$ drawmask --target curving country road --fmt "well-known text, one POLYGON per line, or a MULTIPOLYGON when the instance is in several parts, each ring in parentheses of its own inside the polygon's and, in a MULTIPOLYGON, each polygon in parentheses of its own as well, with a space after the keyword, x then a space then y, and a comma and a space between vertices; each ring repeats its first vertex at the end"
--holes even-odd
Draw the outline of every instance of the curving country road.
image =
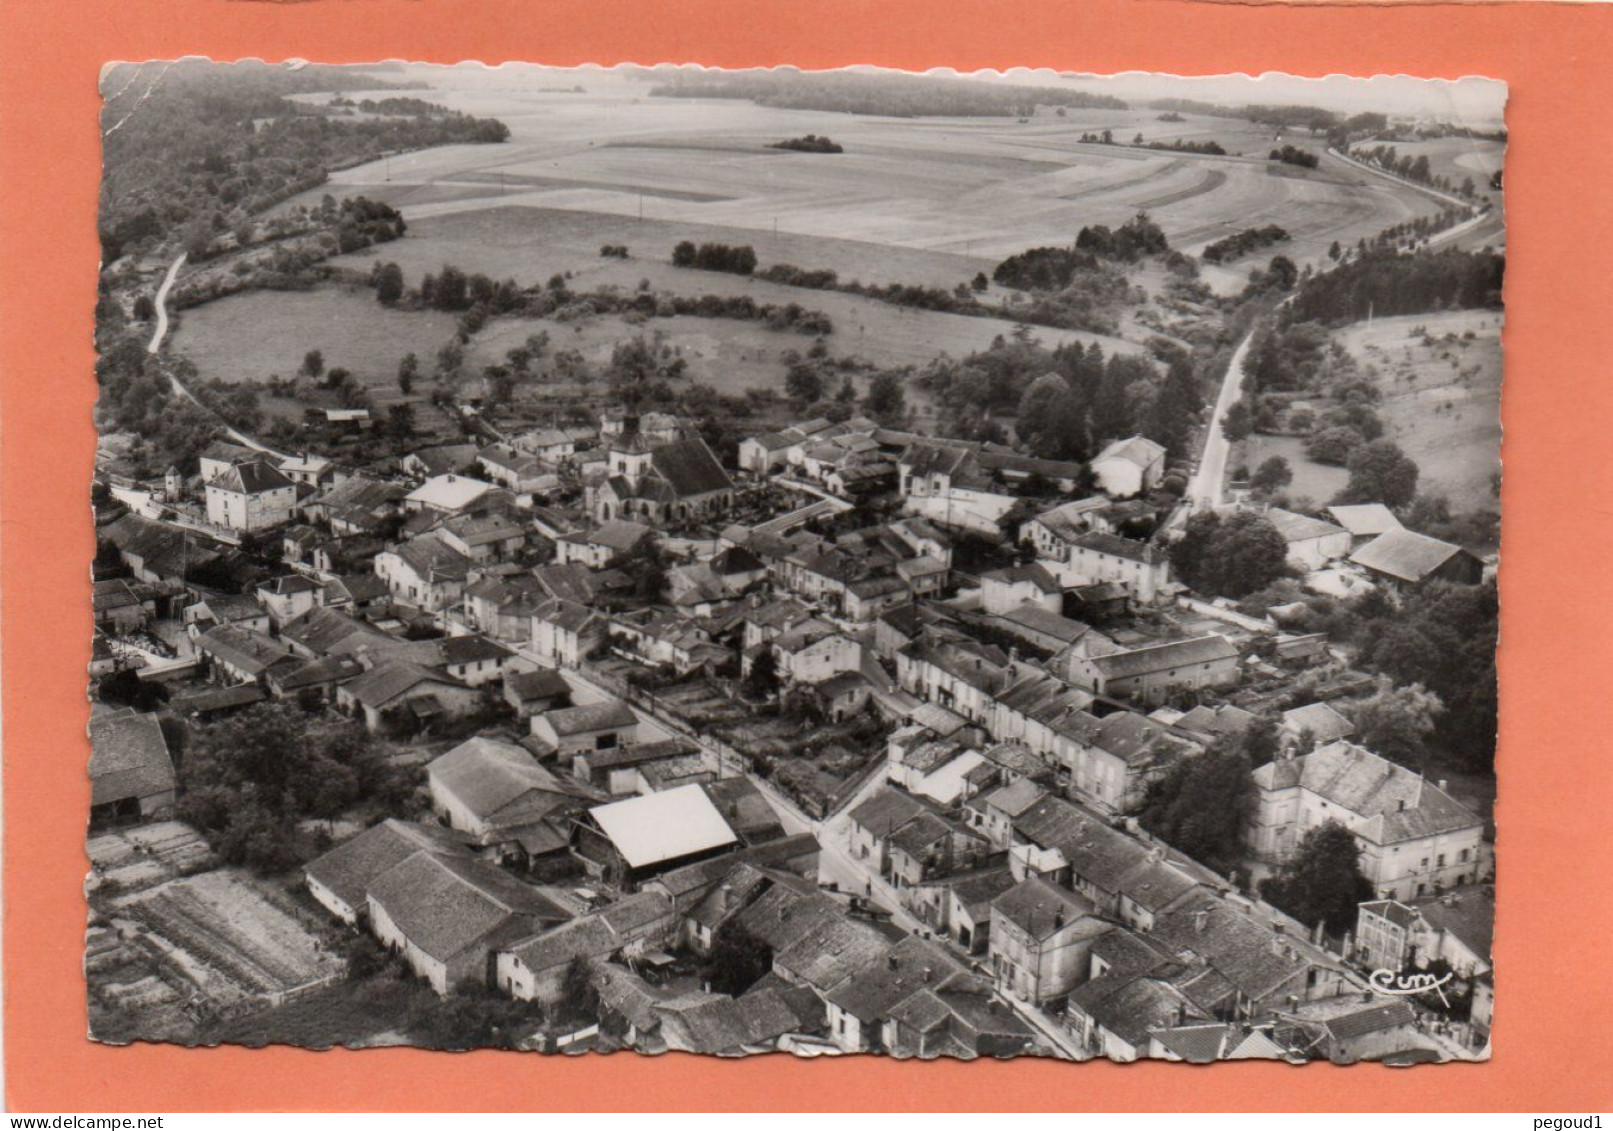
MULTIPOLYGON (((149 355, 158 353, 169 331, 170 322, 166 306, 168 295, 188 255, 182 252, 169 267, 154 297, 154 304, 156 320, 153 335, 147 347, 149 355)), ((283 460, 290 457, 267 446, 225 423, 223 430, 230 439, 243 446, 283 460)), ((168 379, 175 392, 200 407, 207 408, 181 381, 170 373, 168 379)))
POLYGON ((1238 345, 1231 358, 1216 401, 1212 407, 1206 430, 1204 449, 1196 470, 1189 482, 1185 498, 1189 510, 1196 511, 1217 506, 1222 500, 1230 443, 1224 435, 1223 421, 1227 411, 1240 397, 1245 374, 1244 365, 1256 331, 1251 329, 1238 345))

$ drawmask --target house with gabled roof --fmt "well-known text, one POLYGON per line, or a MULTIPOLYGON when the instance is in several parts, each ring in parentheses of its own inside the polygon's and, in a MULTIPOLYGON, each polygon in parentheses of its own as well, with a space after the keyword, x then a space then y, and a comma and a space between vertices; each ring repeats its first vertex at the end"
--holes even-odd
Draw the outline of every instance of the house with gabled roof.
POLYGON ((1352 548, 1351 534, 1347 529, 1325 520, 1276 507, 1267 507, 1259 511, 1285 541, 1288 562, 1301 569, 1312 570, 1323 568, 1329 561, 1348 556, 1352 548))
POLYGON ((466 834, 470 842, 499 860, 517 858, 531 861, 555 852, 564 852, 569 842, 570 816, 600 799, 598 794, 572 778, 562 778, 538 763, 526 749, 514 744, 477 735, 428 763, 426 771, 434 812, 452 828, 466 834))
POLYGON ((1304 753, 1318 745, 1323 745, 1352 736, 1356 728, 1351 721, 1327 703, 1315 702, 1286 710, 1280 715, 1279 732, 1285 742, 1298 746, 1302 738, 1309 736, 1309 743, 1304 753))
POLYGON ((584 603, 563 599, 551 599, 536 607, 530 616, 531 648, 545 662, 570 667, 579 666, 590 652, 606 640, 610 620, 584 603))
POLYGON ((333 535, 340 537, 379 534, 389 529, 399 515, 406 492, 401 485, 353 474, 304 501, 302 509, 309 520, 327 522, 333 535))
POLYGON ((283 625, 323 603, 323 586, 318 582, 300 573, 289 573, 264 582, 256 587, 255 594, 258 600, 268 612, 273 623, 277 626, 283 625))
POLYGON ((1363 968, 1396 971, 1428 968, 1430 964, 1443 961, 1460 980, 1468 983, 1491 971, 1495 910, 1494 885, 1477 885, 1405 902, 1391 899, 1369 901, 1359 905, 1354 937, 1354 958, 1363 968))
POLYGON ((889 1051, 897 1036, 892 1015, 914 996, 927 991, 940 991, 957 982, 971 980, 967 966, 940 943, 915 936, 908 936, 881 954, 867 955, 845 978, 822 995, 827 1007, 827 1022, 831 1038, 844 1052, 889 1051))
POLYGON ((453 473, 448 473, 435 476, 407 494, 403 501, 404 509, 411 512, 429 511, 447 514, 490 509, 508 500, 508 495, 494 485, 483 480, 453 473))
POLYGON ((196 652, 217 682, 262 684, 271 667, 281 664, 294 664, 290 647, 262 633, 226 624, 216 626, 196 637, 195 644, 196 652))
POLYGON ((1202 1064, 1223 1060, 1265 1059, 1270 1060, 1289 1059, 1289 1053, 1270 1036, 1270 1028, 1258 1028, 1215 1021, 1184 1022, 1150 1030, 1146 1055, 1151 1058, 1202 1064))
POLYGON ((174 764, 157 716, 128 710, 92 716, 89 726, 91 753, 89 765, 92 822, 151 816, 171 806, 177 798, 178 786, 174 764))
POLYGON ((604 569, 628 556, 643 543, 654 538, 655 530, 650 526, 640 522, 623 520, 609 520, 590 530, 574 532, 557 540, 555 544, 557 560, 562 565, 579 564, 593 570, 604 569))
POLYGON ((645 890, 562 923, 511 940, 500 947, 493 963, 496 988, 517 999, 553 1006, 561 1002, 567 974, 577 960, 604 960, 615 957, 637 958, 668 944, 676 935, 679 919, 672 901, 662 892, 645 890))
POLYGON ((1112 524, 1107 514, 1112 503, 1106 496, 1096 495, 1055 505, 1022 523, 1017 534, 1017 541, 1031 544, 1039 558, 1061 561, 1068 559, 1068 547, 1081 535, 1089 532, 1112 533, 1112 524))
POLYGON ((571 700, 571 687, 557 671, 549 668, 527 670, 507 667, 503 674, 503 697, 521 721, 553 709, 569 705, 571 700))
POLYGON ((1091 530, 1058 542, 1058 556, 1039 558, 1040 562, 1057 580, 1064 590, 1100 584, 1111 584, 1119 587, 1137 601, 1151 603, 1170 592, 1171 581, 1168 554, 1157 545, 1097 530, 1091 530))
POLYGON ((297 503, 297 484, 265 458, 255 458, 230 465, 205 483, 207 521, 215 526, 241 532, 256 532, 285 524, 293 518, 297 503))
POLYGON ((381 943, 394 951, 441 996, 466 983, 488 985, 493 979, 495 954, 508 944, 568 920, 570 915, 542 893, 496 866, 479 860, 424 850, 414 852, 373 879, 368 886, 366 904, 371 928, 381 943))
POLYGON ((1033 875, 998 895, 992 902, 988 952, 992 975, 1000 992, 1037 1005, 1065 996, 1087 977, 1091 943, 1114 926, 1097 912, 1095 904, 1083 895, 1033 875))
POLYGON ((1138 704, 1157 705, 1184 691, 1233 685, 1239 680, 1240 651, 1222 634, 1210 634, 1200 637, 1152 642, 1087 656, 1073 649, 1062 656, 1065 677, 1073 684, 1101 697, 1124 699, 1138 704))
POLYGON ((367 892, 372 883, 391 868, 416 852, 427 851, 463 859, 471 857, 464 834, 433 824, 423 824, 388 818, 333 847, 304 868, 305 885, 315 900, 344 922, 356 925, 367 911, 367 892))
POLYGON ((1106 977, 1094 979, 1074 990, 1066 1005, 1066 1022, 1087 1053, 1126 1064, 1148 1054, 1153 1033, 1163 1028, 1210 1021, 1212 1016, 1197 1006, 1189 995, 1167 978, 1139 975, 1127 977, 1106 977))
POLYGON ((244 446, 223 440, 214 440, 198 456, 199 476, 203 484, 208 483, 235 465, 260 458, 260 453, 244 446))
POLYGON ((471 564, 470 560, 435 533, 427 533, 393 545, 373 559, 375 572, 387 585, 396 600, 428 612, 437 612, 460 602, 463 598, 471 564))
POLYGON ((1434 580, 1463 584, 1478 584, 1482 581, 1485 567, 1482 559, 1460 546, 1405 529, 1395 529, 1382 534, 1351 554, 1348 560, 1365 569, 1376 578, 1396 586, 1413 586, 1434 580))
POLYGON ((1135 435, 1129 438, 1113 441, 1092 459, 1090 466, 1101 490, 1112 498, 1128 498, 1156 488, 1164 476, 1166 451, 1163 446, 1143 436, 1135 435))
POLYGON ((373 733, 388 731, 411 732, 434 724, 464 717, 481 707, 482 697, 478 691, 441 671, 401 657, 377 659, 365 672, 337 688, 337 707, 350 714, 361 714, 367 729, 373 733))
POLYGON ((1331 521, 1347 531, 1351 538, 1351 550, 1356 549, 1382 534, 1394 530, 1402 529, 1402 524, 1389 508, 1380 503, 1367 504, 1335 505, 1327 507, 1325 512, 1331 521))
POLYGON ((279 639, 298 655, 308 659, 384 648, 398 642, 395 638, 346 612, 327 607, 316 607, 281 627, 279 639))

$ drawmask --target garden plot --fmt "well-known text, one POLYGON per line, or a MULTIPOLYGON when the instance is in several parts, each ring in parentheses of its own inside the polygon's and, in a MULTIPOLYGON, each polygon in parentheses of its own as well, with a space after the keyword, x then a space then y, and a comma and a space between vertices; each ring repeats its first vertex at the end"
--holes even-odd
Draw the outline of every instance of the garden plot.
POLYGON ((214 1003, 226 1007, 252 998, 281 1001, 294 991, 328 983, 342 974, 344 963, 326 947, 325 940, 306 925, 285 896, 238 869, 222 869, 168 882, 113 901, 117 919, 148 939, 214 1003))
POLYGON ((92 890, 109 883, 125 893, 213 867, 216 861, 204 839, 191 827, 175 820, 153 824, 108 831, 92 836, 86 844, 92 868, 89 886, 92 890))

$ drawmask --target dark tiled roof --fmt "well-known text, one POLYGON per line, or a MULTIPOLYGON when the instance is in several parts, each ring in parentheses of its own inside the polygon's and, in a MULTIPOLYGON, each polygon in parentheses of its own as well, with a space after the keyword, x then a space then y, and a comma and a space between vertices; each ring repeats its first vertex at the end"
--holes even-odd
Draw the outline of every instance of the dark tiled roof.
POLYGON ((684 498, 732 488, 732 482, 703 440, 692 437, 657 447, 650 457, 656 471, 672 489, 677 497, 684 498))
POLYGON ((437 825, 430 825, 387 819, 333 848, 307 865, 304 871, 352 908, 361 907, 371 882, 410 855, 423 850, 468 858, 469 853, 462 835, 437 825))
POLYGON ((1336 1040, 1343 1040, 1413 1024, 1416 1016, 1411 1004, 1403 999, 1396 999, 1343 1015, 1330 1018, 1323 1023, 1330 1037, 1336 1040))
POLYGON ((235 465, 217 475, 207 486, 237 493, 256 494, 294 486, 294 482, 270 463, 262 459, 252 459, 235 465))
MULTIPOLYGON (((1094 914, 1094 904, 1082 894, 1058 886, 1040 877, 1031 876, 996 897, 992 902, 993 913, 1001 915, 1040 942, 1094 914)), ((1091 918, 1082 933, 1095 934, 1108 929, 1108 925, 1091 918)))
POLYGON ((93 717, 88 728, 91 746, 89 769, 92 787, 92 805, 101 805, 129 799, 141 799, 169 792, 176 788, 175 769, 157 716, 129 712, 93 717))
POLYGON ((381 660, 376 666, 347 683, 347 691, 364 706, 378 709, 383 708, 405 693, 424 683, 428 683, 462 689, 464 684, 446 674, 432 670, 412 661, 400 659, 381 660))
POLYGON ((1238 657, 1238 649, 1224 636, 1213 634, 1208 636, 1152 644, 1124 651, 1119 651, 1091 658, 1089 662, 1109 679, 1121 679, 1195 664, 1216 662, 1238 657))
POLYGON ((570 917, 548 898, 495 865, 474 859, 418 850, 371 881, 367 895, 383 908, 404 937, 432 958, 445 962, 469 948, 485 942, 491 935, 518 929, 539 930, 545 925, 563 922, 570 917))
POLYGON ((1367 568, 1400 580, 1410 582, 1420 581, 1442 566, 1453 557, 1467 552, 1462 547, 1405 529, 1393 529, 1382 534, 1353 553, 1350 560, 1367 568))

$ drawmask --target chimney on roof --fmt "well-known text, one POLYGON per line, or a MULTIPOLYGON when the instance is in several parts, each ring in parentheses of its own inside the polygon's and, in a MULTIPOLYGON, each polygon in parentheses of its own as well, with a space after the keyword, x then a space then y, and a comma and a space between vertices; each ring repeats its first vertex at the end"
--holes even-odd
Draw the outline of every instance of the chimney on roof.
POLYGON ((1062 908, 1055 911, 1053 922, 1053 929, 1056 931, 1061 929, 1065 924, 1065 917, 1062 908))
POLYGON ((1396 806, 1396 812, 1404 812, 1406 808, 1406 802, 1404 798, 1397 799, 1396 806))
POLYGON ((1198 910, 1193 913, 1194 929, 1196 933, 1202 933, 1205 929, 1207 924, 1208 914, 1207 910, 1198 910))
POLYGON ((1437 782, 1437 788, 1443 792, 1447 790, 1447 779, 1439 779, 1437 782))
POLYGON ((887 965, 889 970, 894 971, 898 969, 899 965, 899 959, 893 952, 887 956, 887 965))

